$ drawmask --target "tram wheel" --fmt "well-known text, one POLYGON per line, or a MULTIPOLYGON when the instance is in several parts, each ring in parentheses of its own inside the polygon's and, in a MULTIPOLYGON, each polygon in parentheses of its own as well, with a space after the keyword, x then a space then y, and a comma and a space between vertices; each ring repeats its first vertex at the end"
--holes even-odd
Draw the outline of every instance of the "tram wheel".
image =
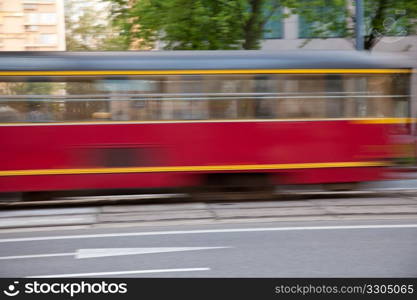
POLYGON ((53 195, 49 192, 25 192, 23 193, 22 194, 22 200, 25 201, 44 201, 51 200, 53 199, 53 195))
POLYGON ((271 200, 274 196, 274 186, 270 181, 268 174, 247 173, 243 174, 235 173, 229 174, 208 174, 204 184, 198 187, 193 188, 190 192, 190 195, 193 200, 200 201, 227 201, 250 200, 271 200))
POLYGON ((329 191, 353 191, 358 189, 359 187, 359 183, 357 182, 348 182, 346 183, 333 183, 323 184, 322 187, 324 190, 329 191))

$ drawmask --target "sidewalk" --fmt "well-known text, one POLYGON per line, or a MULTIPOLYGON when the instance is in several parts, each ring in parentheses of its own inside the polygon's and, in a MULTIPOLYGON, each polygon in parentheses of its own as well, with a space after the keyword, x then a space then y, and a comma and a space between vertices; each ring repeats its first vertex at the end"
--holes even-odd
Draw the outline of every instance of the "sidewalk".
POLYGON ((0 211, 0 229, 33 228, 59 227, 63 229, 78 226, 86 226, 92 228, 112 226, 146 226, 192 224, 209 224, 253 222, 284 221, 336 220, 402 219, 417 219, 417 197, 406 195, 393 197, 343 198, 289 201, 237 202, 165 204, 135 205, 121 205, 75 208, 35 209, 10 210, 0 211))

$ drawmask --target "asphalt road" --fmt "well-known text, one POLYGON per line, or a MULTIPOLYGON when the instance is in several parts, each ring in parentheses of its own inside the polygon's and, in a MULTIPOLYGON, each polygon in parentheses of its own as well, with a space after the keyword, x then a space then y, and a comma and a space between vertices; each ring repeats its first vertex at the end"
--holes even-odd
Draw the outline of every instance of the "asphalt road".
POLYGON ((0 277, 52 276, 75 277, 417 277, 417 220, 404 218, 399 220, 347 221, 311 221, 199 225, 185 225, 154 227, 103 228, 97 229, 59 230, 24 232, 0 232, 0 277))

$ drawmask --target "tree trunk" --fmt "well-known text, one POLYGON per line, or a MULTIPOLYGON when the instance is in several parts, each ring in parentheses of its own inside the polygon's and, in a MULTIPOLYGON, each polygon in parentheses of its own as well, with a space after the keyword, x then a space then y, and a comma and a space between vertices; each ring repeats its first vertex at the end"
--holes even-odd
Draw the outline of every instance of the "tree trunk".
POLYGON ((244 42, 242 46, 244 50, 248 50, 259 49, 259 41, 262 35, 262 9, 264 0, 249 0, 250 10, 250 16, 244 27, 244 42))
POLYGON ((388 1, 386 0, 375 1, 378 3, 378 8, 377 6, 376 12, 371 21, 371 32, 367 35, 365 36, 364 45, 364 49, 367 50, 371 50, 377 43, 384 34, 383 30, 382 29, 386 11, 388 6, 388 1))

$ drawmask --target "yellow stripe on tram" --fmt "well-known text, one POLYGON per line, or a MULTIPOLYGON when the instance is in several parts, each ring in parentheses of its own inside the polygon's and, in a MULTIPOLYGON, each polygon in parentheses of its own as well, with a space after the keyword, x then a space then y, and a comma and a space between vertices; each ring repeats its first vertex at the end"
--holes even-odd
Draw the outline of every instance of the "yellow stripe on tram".
POLYGON ((239 171, 262 170, 278 170, 301 169, 324 168, 335 168, 358 167, 380 167, 390 165, 386 162, 378 161, 366 161, 364 162, 336 162, 314 163, 302 163, 280 164, 266 164, 244 165, 228 165, 206 166, 183 166, 147 167, 135 167, 113 168, 90 168, 68 169, 45 169, 23 170, 6 170, 0 171, 0 176, 21 176, 44 175, 70 175, 93 174, 104 174, 127 173, 143 173, 166 172, 190 172, 213 171, 239 171))
POLYGON ((82 76, 105 75, 176 75, 199 74, 329 74, 333 73, 352 74, 382 74, 405 73, 412 73, 412 69, 244 69, 210 70, 205 69, 201 70, 95 70, 51 71, 0 71, 0 76, 82 76))
POLYGON ((361 124, 408 124, 416 122, 417 120, 416 118, 368 118, 367 119, 363 119, 351 120, 352 123, 361 124))
POLYGON ((101 121, 94 121, 48 122, 26 122, 0 123, 0 127, 3 126, 46 126, 69 125, 104 125, 127 124, 165 124, 188 123, 245 123, 249 122, 254 123, 265 122, 269 123, 284 122, 330 122, 328 121, 337 122, 348 122, 354 124, 407 124, 417 122, 417 118, 295 118, 293 119, 219 119, 197 120, 150 120, 142 121, 138 120, 122 121, 111 120, 101 121))

